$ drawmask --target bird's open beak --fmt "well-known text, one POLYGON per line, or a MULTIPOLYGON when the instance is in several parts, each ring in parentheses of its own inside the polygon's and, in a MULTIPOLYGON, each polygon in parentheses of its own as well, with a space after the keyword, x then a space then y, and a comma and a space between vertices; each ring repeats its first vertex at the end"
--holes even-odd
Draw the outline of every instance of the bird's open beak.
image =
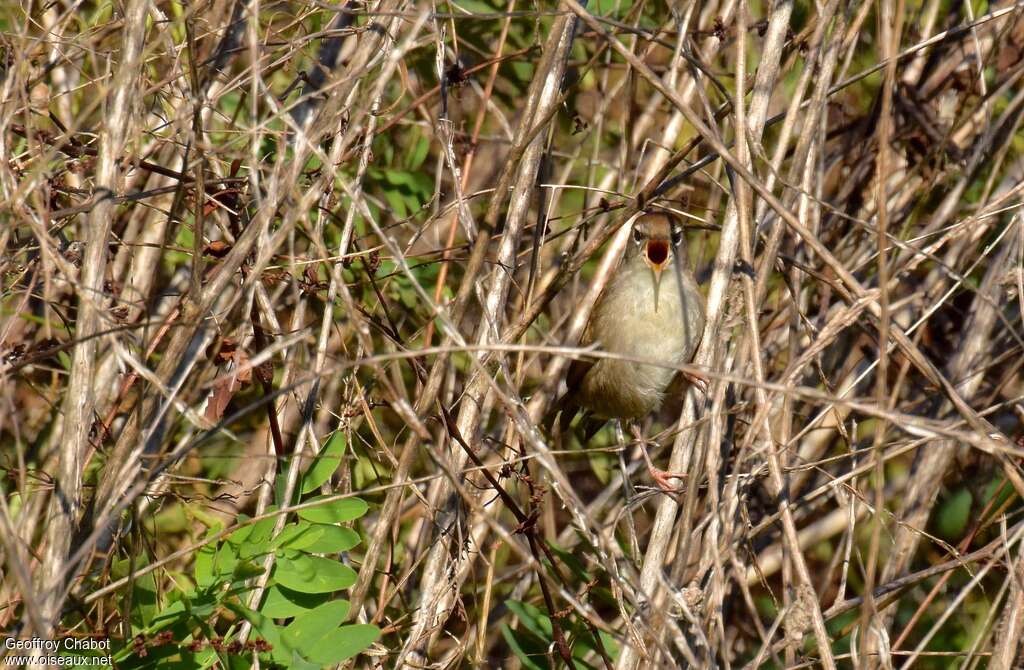
POLYGON ((667 241, 663 240, 649 240, 645 249, 645 257, 649 266, 652 270, 654 283, 654 308, 657 313, 659 304, 660 285, 664 268, 666 266, 669 254, 669 246, 667 241))

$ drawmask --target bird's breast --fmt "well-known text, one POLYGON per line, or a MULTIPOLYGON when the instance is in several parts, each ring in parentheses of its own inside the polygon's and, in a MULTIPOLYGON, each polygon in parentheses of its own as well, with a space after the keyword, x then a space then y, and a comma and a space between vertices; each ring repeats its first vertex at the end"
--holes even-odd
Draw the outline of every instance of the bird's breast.
POLYGON ((665 390, 675 374, 673 367, 689 361, 700 338, 704 319, 703 300, 692 277, 669 266, 662 277, 659 299, 655 310, 654 276, 645 264, 621 270, 595 307, 587 340, 599 342, 602 350, 632 358, 646 358, 663 362, 666 367, 640 364, 634 360, 602 359, 592 367, 584 379, 580 389, 582 404, 601 416, 612 418, 632 418, 648 414, 660 405, 665 390))
POLYGON ((606 351, 656 358, 675 365, 691 355, 703 328, 703 301, 691 276, 682 272, 677 275, 672 267, 666 269, 661 281, 658 300, 655 304, 654 278, 647 266, 620 273, 619 279, 603 297, 595 309, 594 339, 600 341, 606 351))

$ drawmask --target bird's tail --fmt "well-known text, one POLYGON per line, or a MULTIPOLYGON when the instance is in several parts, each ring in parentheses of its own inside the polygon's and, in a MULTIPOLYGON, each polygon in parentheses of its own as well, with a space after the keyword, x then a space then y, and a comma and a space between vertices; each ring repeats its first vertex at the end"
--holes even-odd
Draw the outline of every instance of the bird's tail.
POLYGON ((564 393, 552 406, 542 420, 542 424, 546 430, 549 436, 554 437, 556 429, 559 436, 565 433, 579 410, 579 406, 574 402, 568 393, 564 393))
MULTIPOLYGON (((542 424, 551 438, 557 437, 562 438, 569 432, 573 420, 582 409, 572 398, 569 393, 565 393, 556 401, 542 420, 542 424)), ((578 435, 581 445, 585 446, 590 440, 605 424, 607 420, 596 417, 584 410, 578 427, 579 433, 578 435)))

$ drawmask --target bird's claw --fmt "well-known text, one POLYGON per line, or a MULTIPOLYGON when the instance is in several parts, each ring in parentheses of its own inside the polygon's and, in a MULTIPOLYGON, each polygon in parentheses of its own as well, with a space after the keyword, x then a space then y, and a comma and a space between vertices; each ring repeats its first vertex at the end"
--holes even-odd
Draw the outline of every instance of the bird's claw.
POLYGON ((640 446, 642 454, 652 478, 661 490, 663 492, 667 494, 677 494, 685 492, 685 487, 674 487, 669 482, 670 479, 687 479, 687 473, 679 473, 662 470, 654 466, 646 447, 646 441, 640 431, 639 427, 634 425, 632 431, 640 446))
POLYGON ((670 494, 680 494, 685 492, 685 486, 673 486, 668 480, 675 479, 679 479, 684 480, 688 477, 686 473, 681 473, 671 472, 659 469, 648 463, 648 469, 651 476, 654 481, 663 492, 670 494))

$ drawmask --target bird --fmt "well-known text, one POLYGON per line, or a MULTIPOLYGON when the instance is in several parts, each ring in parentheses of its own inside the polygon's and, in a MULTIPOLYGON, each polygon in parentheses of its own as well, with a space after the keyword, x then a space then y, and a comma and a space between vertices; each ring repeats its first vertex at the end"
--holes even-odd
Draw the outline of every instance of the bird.
MULTIPOLYGON (((683 475, 662 471, 653 466, 636 423, 659 409, 677 373, 676 368, 691 361, 700 341, 705 323, 705 301, 686 259, 682 227, 673 215, 662 211, 645 212, 634 221, 630 240, 621 263, 598 299, 580 339, 580 346, 600 345, 601 350, 624 357, 572 361, 566 377, 566 391, 554 404, 546 421, 553 431, 556 416, 559 434, 565 433, 576 414, 583 411, 584 445, 608 419, 630 422, 640 442, 652 478, 665 491, 673 490, 668 480, 683 475), (646 358, 662 361, 664 366, 637 363, 635 358, 646 358)), ((703 388, 701 375, 683 374, 682 378, 703 388)))

